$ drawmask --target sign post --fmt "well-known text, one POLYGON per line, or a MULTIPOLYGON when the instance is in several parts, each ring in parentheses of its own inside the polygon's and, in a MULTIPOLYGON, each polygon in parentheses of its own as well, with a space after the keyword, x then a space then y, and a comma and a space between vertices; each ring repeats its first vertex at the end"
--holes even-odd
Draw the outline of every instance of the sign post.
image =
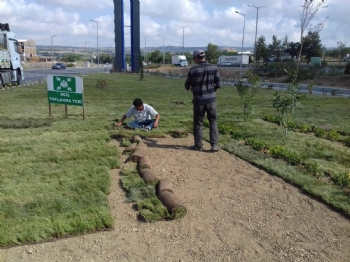
POLYGON ((83 118, 85 119, 84 101, 83 86, 83 81, 81 77, 59 76, 52 75, 48 75, 47 78, 48 93, 49 111, 49 116, 51 116, 51 103, 61 104, 65 104, 65 109, 66 119, 68 114, 67 105, 79 106, 83 106, 83 118))

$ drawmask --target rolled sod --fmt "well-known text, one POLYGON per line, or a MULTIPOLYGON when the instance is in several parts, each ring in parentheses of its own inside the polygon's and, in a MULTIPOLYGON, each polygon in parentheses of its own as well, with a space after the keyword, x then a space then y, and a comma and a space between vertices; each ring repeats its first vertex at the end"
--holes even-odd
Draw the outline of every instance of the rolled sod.
POLYGON ((148 147, 145 143, 141 142, 138 142, 136 148, 136 149, 143 150, 147 150, 148 148, 148 147))
POLYGON ((173 192, 172 186, 170 181, 166 179, 161 179, 156 186, 156 191, 157 197, 161 192, 166 191, 173 192))
POLYGON ((185 216, 187 212, 186 208, 183 205, 175 196, 174 193, 173 193, 169 191, 165 190, 160 193, 159 192, 158 198, 167 209, 169 213, 173 219, 179 219, 185 217, 185 216))
POLYGON ((147 152, 143 150, 135 150, 130 157, 132 161, 137 162, 141 159, 140 158, 148 154, 147 153, 147 152))
POLYGON ((123 152, 123 154, 132 154, 136 149, 137 143, 131 143, 123 152))
POLYGON ((184 138, 188 136, 188 132, 184 130, 180 129, 173 131, 173 137, 176 138, 184 138))
POLYGON ((147 184, 156 185, 159 181, 159 179, 151 169, 143 169, 139 171, 139 174, 142 178, 147 184))
POLYGON ((132 140, 132 142, 139 143, 139 142, 143 142, 141 137, 138 135, 133 135, 132 140))
POLYGON ((148 169, 152 169, 151 166, 151 162, 148 156, 149 155, 144 155, 146 156, 143 156, 139 159, 138 164, 138 168, 140 172, 141 170, 146 168, 148 169))

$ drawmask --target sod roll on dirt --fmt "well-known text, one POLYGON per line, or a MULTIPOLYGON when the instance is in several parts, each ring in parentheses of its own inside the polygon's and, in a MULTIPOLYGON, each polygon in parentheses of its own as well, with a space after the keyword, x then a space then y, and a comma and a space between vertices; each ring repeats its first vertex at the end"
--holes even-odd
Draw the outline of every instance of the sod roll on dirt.
POLYGON ((141 137, 138 135, 133 135, 132 140, 132 142, 136 143, 143 142, 141 137))
POLYGON ((137 143, 131 143, 123 152, 123 154, 132 154, 136 149, 137 143))
POLYGON ((138 168, 140 172, 141 170, 146 168, 147 169, 152 169, 151 166, 151 162, 148 156, 149 155, 144 155, 146 156, 143 156, 139 159, 138 164, 138 168))
POLYGON ((147 150, 148 148, 148 146, 146 144, 142 142, 138 142, 137 147, 136 145, 136 149, 141 150, 147 150))
POLYGON ((188 136, 188 132, 184 130, 180 129, 173 131, 173 137, 176 138, 184 138, 188 136))
POLYGON ((186 216, 187 210, 183 205, 176 197, 172 192, 165 190, 161 192, 160 192, 158 196, 159 199, 162 203, 167 209, 172 218, 177 219, 182 218, 186 216))
POLYGON ((140 158, 147 155, 147 151, 143 150, 135 150, 130 157, 132 161, 137 162, 141 159, 140 158))
POLYGON ((159 195, 159 193, 163 192, 164 191, 174 192, 173 191, 172 186, 170 181, 167 179, 163 179, 161 180, 160 180, 156 186, 156 194, 159 195))
POLYGON ((157 177, 153 171, 154 170, 148 169, 143 169, 139 171, 139 174, 142 178, 147 184, 156 185, 159 181, 161 179, 157 178, 157 177))
POLYGON ((173 219, 179 219, 185 217, 187 210, 179 200, 175 197, 174 193, 170 192, 171 191, 164 190, 158 194, 158 198, 167 209, 169 213, 173 219))

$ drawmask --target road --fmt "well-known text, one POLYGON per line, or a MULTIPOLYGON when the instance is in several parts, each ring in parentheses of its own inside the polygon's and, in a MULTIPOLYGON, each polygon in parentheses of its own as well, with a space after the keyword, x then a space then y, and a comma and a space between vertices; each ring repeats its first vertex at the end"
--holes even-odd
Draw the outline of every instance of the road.
POLYGON ((108 72, 112 69, 112 65, 107 65, 106 67, 102 66, 99 68, 70 68, 58 70, 59 69, 30 69, 24 70, 24 77, 25 79, 21 83, 26 84, 39 81, 46 80, 48 75, 54 75, 71 76, 75 76, 94 73, 103 72, 108 72))

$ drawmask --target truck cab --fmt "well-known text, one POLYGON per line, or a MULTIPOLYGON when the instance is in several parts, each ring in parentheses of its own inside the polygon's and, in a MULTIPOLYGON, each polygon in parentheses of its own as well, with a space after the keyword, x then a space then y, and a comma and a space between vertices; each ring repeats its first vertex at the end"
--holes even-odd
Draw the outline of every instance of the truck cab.
POLYGON ((20 85, 22 80, 24 80, 23 75, 23 68, 21 62, 21 55, 23 52, 23 46, 18 42, 14 33, 10 31, 8 24, 4 24, 0 23, 0 87, 12 83, 10 84, 20 85))

